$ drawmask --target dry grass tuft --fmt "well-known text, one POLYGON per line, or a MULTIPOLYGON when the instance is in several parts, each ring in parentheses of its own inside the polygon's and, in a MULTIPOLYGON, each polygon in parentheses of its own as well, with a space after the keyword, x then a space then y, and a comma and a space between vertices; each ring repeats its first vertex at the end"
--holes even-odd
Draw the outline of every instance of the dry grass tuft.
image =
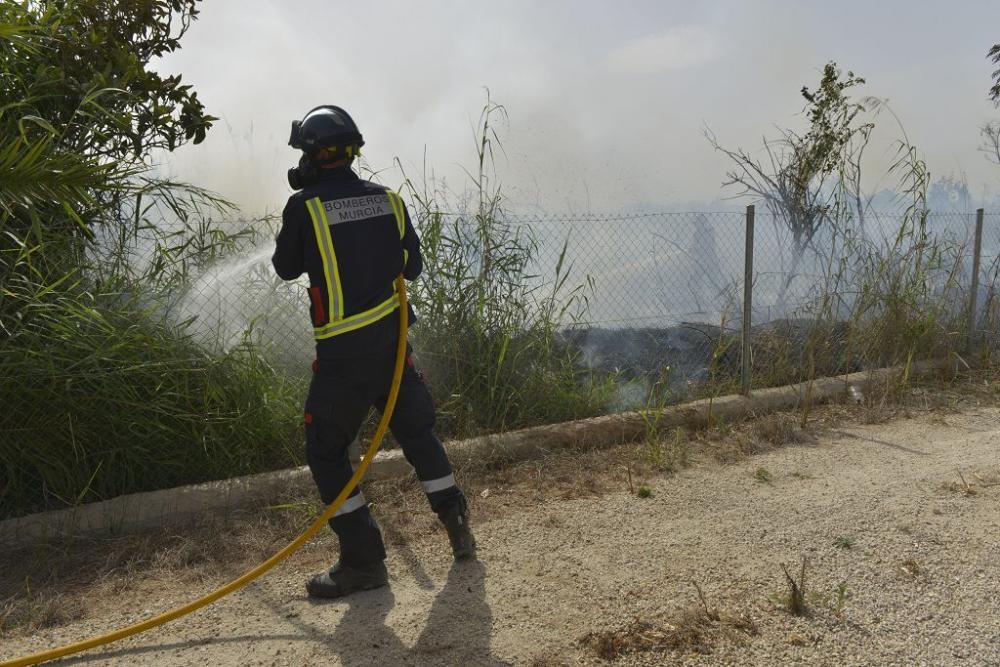
POLYGON ((782 570, 786 578, 788 585, 788 592, 783 596, 779 596, 778 600, 785 609, 794 616, 806 616, 809 612, 806 602, 806 576, 807 559, 803 556, 800 575, 798 581, 791 575, 783 562, 781 565, 782 570))
POLYGON ((681 428, 675 428, 668 434, 657 433, 654 437, 649 437, 638 446, 638 458, 653 469, 660 472, 675 472, 686 467, 690 464, 690 453, 689 438, 687 432, 681 428))
POLYGON ((622 629, 591 633, 582 638, 582 643, 592 649, 600 659, 613 660, 625 653, 674 651, 685 653, 711 654, 715 646, 721 641, 743 641, 746 637, 758 635, 756 623, 747 615, 727 615, 714 618, 707 616, 700 607, 692 607, 682 612, 672 619, 654 622, 637 619, 622 629))
POLYGON ((967 480, 960 470, 956 471, 959 477, 959 481, 952 481, 943 485, 943 488, 947 491, 960 494, 967 497, 970 497, 978 495, 978 491, 976 487, 967 481, 967 480))
POLYGON ((711 403, 703 408, 688 407, 682 411, 682 425, 687 431, 695 433, 717 428, 724 423, 717 416, 713 414, 711 403))
POLYGON ((749 430, 751 437, 760 443, 765 443, 772 447, 776 447, 803 442, 805 438, 803 433, 796 420, 786 413, 773 413, 754 420, 751 424, 749 430))
POLYGON ((600 659, 613 660, 624 654, 672 651, 684 653, 711 654, 715 646, 722 642, 743 643, 747 638, 759 634, 758 626, 750 616, 744 613, 738 614, 709 607, 700 588, 695 583, 700 603, 683 610, 671 617, 650 621, 637 618, 625 627, 615 630, 587 633, 580 642, 590 648, 600 659))
POLYGON ((899 570, 906 576, 912 579, 916 578, 923 572, 916 560, 912 558, 908 558, 900 563, 899 570))
POLYGON ((995 368, 957 371, 952 367, 928 372, 918 377, 905 378, 900 374, 882 381, 865 383, 863 390, 865 399, 858 413, 860 422, 868 424, 881 424, 900 417, 909 417, 915 413, 930 413, 932 420, 945 424, 945 415, 959 412, 962 406, 968 406, 970 401, 991 404, 995 402, 1000 371, 995 368))
POLYGON ((834 406, 817 406, 811 411, 812 423, 804 429, 800 424, 800 420, 793 414, 786 412, 770 413, 754 417, 743 422, 721 426, 697 434, 698 439, 708 450, 713 459, 721 463, 732 463, 780 447, 811 442, 827 426, 841 421, 834 406))
POLYGON ((33 633, 42 629, 59 626, 84 618, 85 609, 81 600, 56 594, 37 592, 23 597, 12 597, 0 603, 0 637, 5 637, 13 633, 33 633))

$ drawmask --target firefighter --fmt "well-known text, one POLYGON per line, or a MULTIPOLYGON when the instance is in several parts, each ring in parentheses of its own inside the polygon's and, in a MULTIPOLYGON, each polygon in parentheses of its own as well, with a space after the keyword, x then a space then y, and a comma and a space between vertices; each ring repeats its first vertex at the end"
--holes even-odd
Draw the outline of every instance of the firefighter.
MULTIPOLYGON (((412 282, 423 269, 419 241, 400 196, 384 187, 359 178, 351 167, 365 141, 349 114, 337 106, 319 106, 293 123, 289 145, 302 151, 298 167, 289 170, 288 181, 295 192, 286 204, 272 262, 276 272, 283 280, 294 280, 306 272, 316 354, 304 415, 307 461, 323 502, 332 503, 354 472, 347 452, 371 406, 383 411, 389 392, 396 355, 399 299, 393 280, 400 274, 412 282)), ((412 360, 410 344, 390 429, 421 483, 431 507, 445 525, 455 560, 474 559, 476 545, 470 529, 466 499, 456 483, 445 449, 434 432, 435 412, 430 394, 412 360)), ((306 584, 309 597, 332 598, 387 585, 386 555, 381 532, 359 487, 351 494, 329 522, 340 543, 340 560, 327 571, 311 577, 306 584)))

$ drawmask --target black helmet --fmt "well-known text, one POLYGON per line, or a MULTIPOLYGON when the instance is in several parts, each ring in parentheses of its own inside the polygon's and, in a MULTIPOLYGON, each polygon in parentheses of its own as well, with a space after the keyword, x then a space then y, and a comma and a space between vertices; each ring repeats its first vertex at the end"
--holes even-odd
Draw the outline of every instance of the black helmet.
POLYGON ((289 143, 291 147, 301 150, 309 156, 313 156, 322 149, 331 146, 350 146, 359 147, 365 144, 356 124, 346 111, 334 105, 323 105, 310 110, 301 121, 293 121, 289 143))

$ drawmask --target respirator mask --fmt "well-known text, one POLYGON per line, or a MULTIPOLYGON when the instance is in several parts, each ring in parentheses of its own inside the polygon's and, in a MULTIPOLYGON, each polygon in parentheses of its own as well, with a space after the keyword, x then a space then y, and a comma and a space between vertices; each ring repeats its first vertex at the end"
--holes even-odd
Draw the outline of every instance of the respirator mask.
MULTIPOLYGON (((287 174, 287 179, 290 187, 294 190, 300 190, 316 182, 319 174, 318 169, 305 153, 300 157, 298 166, 288 169, 287 174)), ((291 147, 301 150, 303 149, 303 144, 301 138, 301 133, 302 121, 298 120, 293 120, 292 124, 290 136, 288 143, 291 147)))
POLYGON ((317 182, 319 174, 319 170, 304 153, 300 158, 298 166, 288 169, 287 174, 288 185, 294 190, 300 190, 317 182))

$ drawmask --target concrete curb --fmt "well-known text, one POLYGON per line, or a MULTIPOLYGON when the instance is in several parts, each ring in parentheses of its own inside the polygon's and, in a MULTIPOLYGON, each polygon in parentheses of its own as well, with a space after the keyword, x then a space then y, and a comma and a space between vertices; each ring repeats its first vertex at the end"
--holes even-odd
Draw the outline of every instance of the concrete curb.
MULTIPOLYGON (((303 467, 175 488, 127 495, 100 502, 0 521, 0 542, 8 547, 70 536, 111 536, 139 530, 190 523, 207 515, 224 515, 232 511, 270 504, 298 489, 307 494, 315 491, 309 470, 303 467)), ((532 428, 448 443, 447 447, 453 463, 457 469, 475 462, 521 460, 562 449, 604 447, 639 440, 645 436, 647 417, 645 412, 630 412, 532 428)), ((665 429, 706 420, 733 421, 752 415, 797 408, 806 400, 817 403, 848 398, 848 386, 863 386, 867 383, 882 383, 903 369, 897 367, 862 372, 758 391, 747 397, 736 394, 664 408, 657 422, 658 428, 665 429)), ((413 472, 400 450, 379 453, 369 469, 366 480, 381 480, 405 476, 413 472)), ((947 360, 916 363, 909 372, 913 375, 947 367, 947 360)))

